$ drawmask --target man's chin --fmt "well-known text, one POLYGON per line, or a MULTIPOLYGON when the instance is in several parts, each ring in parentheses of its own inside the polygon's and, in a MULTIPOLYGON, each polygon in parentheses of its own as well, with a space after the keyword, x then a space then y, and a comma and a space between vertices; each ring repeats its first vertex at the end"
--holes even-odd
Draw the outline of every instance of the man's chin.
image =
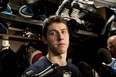
POLYGON ((60 53, 62 53, 62 54, 67 52, 67 50, 66 49, 62 49, 61 51, 60 49, 60 53))

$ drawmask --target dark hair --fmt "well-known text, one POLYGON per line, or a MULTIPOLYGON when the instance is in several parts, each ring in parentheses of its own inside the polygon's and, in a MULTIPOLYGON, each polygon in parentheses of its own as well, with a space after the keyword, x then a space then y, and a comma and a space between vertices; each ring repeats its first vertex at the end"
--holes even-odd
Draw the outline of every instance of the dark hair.
MULTIPOLYGON (((53 15, 48 18, 44 20, 43 25, 44 25, 42 31, 42 36, 46 37, 47 32, 48 30, 48 26, 55 22, 60 23, 65 23, 63 24, 67 25, 67 21, 63 18, 59 16, 53 15)), ((67 27, 68 29, 68 26, 67 27)))

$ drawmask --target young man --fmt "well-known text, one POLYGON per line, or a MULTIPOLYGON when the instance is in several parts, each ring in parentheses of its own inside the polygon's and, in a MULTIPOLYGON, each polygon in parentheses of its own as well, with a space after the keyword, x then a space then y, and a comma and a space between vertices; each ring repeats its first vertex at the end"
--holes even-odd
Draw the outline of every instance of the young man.
POLYGON ((38 61, 33 64, 28 68, 27 68, 24 73, 25 75, 28 71, 32 70, 34 73, 38 74, 36 73, 40 74, 40 72, 41 72, 53 64, 57 64, 56 63, 58 64, 58 69, 54 70, 56 71, 49 74, 48 74, 44 77, 82 77, 82 75, 78 68, 77 66, 76 68, 76 66, 72 64, 67 62, 67 52, 69 45, 69 33, 67 23, 62 17, 58 16, 51 16, 45 20, 44 21, 44 22, 42 37, 44 43, 47 44, 48 50, 48 51, 47 55, 43 58, 42 58, 38 61))

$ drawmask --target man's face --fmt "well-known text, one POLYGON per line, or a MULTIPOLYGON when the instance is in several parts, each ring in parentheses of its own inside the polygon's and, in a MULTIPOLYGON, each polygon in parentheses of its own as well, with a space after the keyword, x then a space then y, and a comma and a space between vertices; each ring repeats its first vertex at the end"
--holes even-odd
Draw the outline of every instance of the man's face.
POLYGON ((116 41, 113 41, 111 45, 109 47, 110 52, 112 56, 112 57, 116 58, 116 41))
POLYGON ((65 24, 61 23, 52 23, 48 28, 48 29, 47 35, 46 42, 48 46, 48 51, 52 52, 53 54, 57 55, 61 54, 66 53, 69 45, 69 33, 67 28, 65 24))

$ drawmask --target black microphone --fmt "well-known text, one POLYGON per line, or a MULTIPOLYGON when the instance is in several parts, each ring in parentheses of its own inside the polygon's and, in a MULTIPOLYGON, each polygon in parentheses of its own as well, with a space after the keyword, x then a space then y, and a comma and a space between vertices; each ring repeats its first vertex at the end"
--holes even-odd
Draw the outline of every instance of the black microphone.
POLYGON ((52 64, 52 65, 48 67, 44 70, 41 72, 37 74, 36 73, 34 77, 44 77, 48 76, 48 75, 53 73, 58 69, 59 65, 56 63, 54 64, 52 64))
POLYGON ((106 50, 108 49, 102 48, 98 50, 98 56, 101 61, 104 62, 103 64, 110 67, 111 68, 113 73, 116 73, 116 59, 113 59, 110 53, 110 51, 106 50))
POLYGON ((100 48, 98 51, 98 57, 101 61, 102 62, 107 63, 105 64, 110 64, 112 61, 112 57, 110 53, 110 51, 108 51, 108 50, 104 48, 100 48))
POLYGON ((22 77, 34 77, 35 73, 33 70, 29 70, 31 71, 28 71, 21 76, 22 77))
POLYGON ((94 74, 91 67, 90 68, 89 64, 85 63, 87 62, 81 61, 78 65, 78 67, 81 73, 86 77, 94 77, 94 74))

